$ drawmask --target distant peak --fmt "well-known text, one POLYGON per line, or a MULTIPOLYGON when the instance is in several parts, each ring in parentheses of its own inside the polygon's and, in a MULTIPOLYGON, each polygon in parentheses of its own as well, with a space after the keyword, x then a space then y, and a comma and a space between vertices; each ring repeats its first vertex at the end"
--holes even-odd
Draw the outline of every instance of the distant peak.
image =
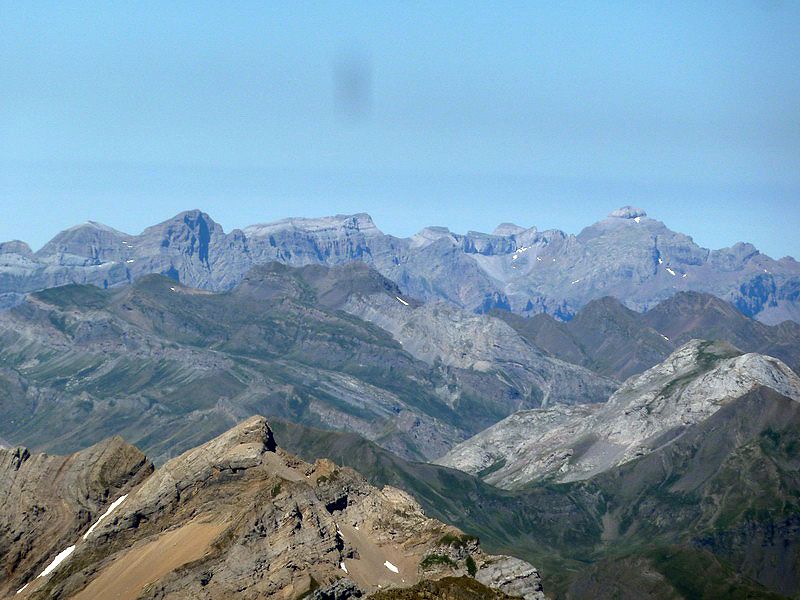
POLYGON ((608 217, 612 218, 633 219, 647 216, 647 213, 642 209, 628 205, 620 208, 609 213, 608 217))
POLYGON ((439 240, 448 238, 452 240, 453 239, 453 235, 447 227, 439 226, 429 226, 422 229, 411 238, 412 242, 412 247, 417 248, 426 246, 439 240))
POLYGON ((102 223, 90 220, 71 227, 61 232, 59 235, 73 234, 77 232, 96 231, 106 232, 115 236, 124 237, 131 237, 126 233, 118 230, 102 223))
POLYGON ((164 222, 167 223, 178 221, 189 222, 194 222, 200 220, 210 223, 214 223, 213 219, 206 213, 199 209, 193 209, 191 210, 184 211, 176 215, 171 219, 164 222))
POLYGON ((381 234, 370 215, 362 212, 350 215, 339 214, 334 216, 314 218, 308 218, 300 217, 283 219, 278 221, 248 226, 244 230, 245 234, 251 237, 264 237, 276 231, 291 230, 314 232, 341 230, 355 230, 368 234, 381 234))
POLYGON ((0 242, 0 254, 16 254, 29 257, 33 255, 31 248, 25 242, 18 240, 12 240, 5 242, 0 242))
POLYGON ((502 236, 509 236, 521 233, 527 230, 521 226, 511 223, 505 222, 500 224, 496 227, 492 233, 493 235, 502 236))

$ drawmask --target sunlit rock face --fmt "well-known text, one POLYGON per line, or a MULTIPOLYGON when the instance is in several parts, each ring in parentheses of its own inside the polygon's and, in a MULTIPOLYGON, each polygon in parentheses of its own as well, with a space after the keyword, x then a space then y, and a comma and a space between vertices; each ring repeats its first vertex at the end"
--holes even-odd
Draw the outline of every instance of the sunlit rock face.
MULTIPOLYGON (((472 575, 503 599, 505 592, 530 600, 544 600, 539 572, 530 564, 514 557, 488 555, 477 539, 426 515, 413 497, 395 487, 374 488, 356 471, 323 459, 309 464, 279 449, 264 417, 256 416, 243 421, 220 436, 165 463, 154 471, 137 450, 116 439, 69 457, 34 456, 25 450, 0 452, 0 489, 36 489, 46 499, 64 490, 45 475, 66 470, 77 484, 65 489, 76 503, 60 505, 62 519, 56 523, 46 511, 25 513, 26 534, 49 527, 50 537, 31 546, 26 535, 7 540, 2 548, 7 559, 23 554, 28 562, 8 561, 0 589, 12 594, 18 589, 21 597, 120 598, 295 598, 315 593, 318 598, 358 598, 380 590, 409 587, 421 581, 472 575), (102 488, 108 474, 117 486, 107 490, 107 510, 102 515, 89 490, 102 488), (50 563, 42 572, 29 566, 50 563), (92 458, 106 459, 100 464, 86 462, 92 458), (90 505, 81 512, 80 502, 90 505)), ((0 513, 0 524, 21 521, 19 513, 0 513)))
POLYGON ((437 462, 475 474, 483 474, 486 481, 505 488, 517 488, 538 480, 570 481, 583 480, 647 454, 686 428, 704 421, 728 404, 759 387, 767 387, 786 397, 800 402, 800 378, 780 360, 755 353, 743 354, 727 343, 692 340, 674 352, 664 361, 641 374, 629 378, 611 397, 607 403, 597 405, 563 406, 516 413, 454 448, 437 462))

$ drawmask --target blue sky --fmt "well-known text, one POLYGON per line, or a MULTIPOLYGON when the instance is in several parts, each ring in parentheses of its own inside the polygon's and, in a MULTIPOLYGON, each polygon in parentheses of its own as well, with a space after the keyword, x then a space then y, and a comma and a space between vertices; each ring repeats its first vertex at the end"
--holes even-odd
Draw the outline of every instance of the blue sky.
POLYGON ((622 204, 635 204, 704 245, 719 248, 746 239, 773 256, 800 255, 800 3, 775 0, 711 2, 421 3, 236 2, 36 3, 0 1, 0 239, 22 238, 36 248, 63 228, 91 218, 132 233, 189 208, 203 208, 227 229, 280 218, 367 211, 384 231, 406 236, 431 223, 457 230, 490 230, 502 220, 575 232, 622 204))

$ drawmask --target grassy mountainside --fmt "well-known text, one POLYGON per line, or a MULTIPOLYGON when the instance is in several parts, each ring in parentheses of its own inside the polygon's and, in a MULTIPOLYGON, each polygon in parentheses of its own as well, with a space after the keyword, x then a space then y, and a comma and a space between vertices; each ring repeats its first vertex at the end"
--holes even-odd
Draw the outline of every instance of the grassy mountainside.
POLYGON ((435 581, 423 581, 410 588, 381 591, 371 596, 372 600, 502 600, 515 598, 499 591, 490 589, 470 577, 448 577, 435 581))
POLYGON ((508 378, 500 380, 494 369, 475 370, 418 361, 383 329, 338 309, 351 294, 383 294, 399 306, 397 286, 361 264, 332 269, 316 266, 299 269, 273 264, 254 268, 232 292, 214 293, 184 287, 169 278, 157 275, 143 276, 132 285, 112 292, 91 286, 70 285, 38 292, 17 308, 0 314, 0 405, 8 417, 0 425, 0 437, 41 450, 66 453, 119 433, 160 462, 223 431, 236 422, 253 414, 283 417, 305 425, 357 432, 402 456, 417 459, 438 457, 455 443, 517 410, 524 398, 538 393, 520 389, 508 378))

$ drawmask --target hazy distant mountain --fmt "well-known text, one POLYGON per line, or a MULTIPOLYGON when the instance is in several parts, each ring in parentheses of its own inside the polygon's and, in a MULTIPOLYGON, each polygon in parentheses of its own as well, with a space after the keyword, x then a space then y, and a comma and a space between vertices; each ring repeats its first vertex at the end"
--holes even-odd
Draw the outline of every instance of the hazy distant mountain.
POLYGON ((729 303, 710 294, 695 292, 679 292, 643 314, 627 309, 618 299, 607 297, 589 302, 568 322, 559 321, 549 315, 541 314, 527 318, 502 310, 492 310, 491 314, 504 320, 532 344, 553 356, 572 363, 582 365, 599 373, 622 380, 662 361, 674 350, 692 339, 724 340, 746 352, 756 352, 779 358, 800 374, 800 324, 790 320, 771 327, 747 317, 729 303))
POLYGON ((672 231, 640 210, 625 206, 576 235, 503 224, 491 234, 478 233, 456 234, 443 227, 427 227, 409 239, 383 234, 366 214, 315 219, 288 219, 225 233, 206 213, 189 211, 132 236, 92 222, 63 231, 35 254, 22 242, 0 244, 0 302, 8 306, 19 301, 23 293, 69 283, 90 283, 105 288, 127 283, 145 274, 162 273, 188 286, 219 291, 231 289, 253 265, 276 261, 296 266, 315 264, 333 265, 363 260, 399 285, 403 293, 424 301, 437 298, 478 313, 496 307, 527 315, 545 312, 566 320, 590 300, 608 296, 620 298, 627 307, 642 311, 682 290, 706 291, 733 303, 743 313, 773 324, 790 318, 800 322, 800 265, 793 258, 770 259, 745 242, 714 252, 697 246, 688 236, 672 231))
POLYGON ((505 321, 527 340, 551 355, 621 380, 640 372, 663 360, 675 347, 662 333, 644 323, 643 315, 628 308, 615 298, 605 297, 590 302, 580 309, 573 319, 566 322, 560 321, 545 313, 527 317, 496 309, 489 313, 505 321))

